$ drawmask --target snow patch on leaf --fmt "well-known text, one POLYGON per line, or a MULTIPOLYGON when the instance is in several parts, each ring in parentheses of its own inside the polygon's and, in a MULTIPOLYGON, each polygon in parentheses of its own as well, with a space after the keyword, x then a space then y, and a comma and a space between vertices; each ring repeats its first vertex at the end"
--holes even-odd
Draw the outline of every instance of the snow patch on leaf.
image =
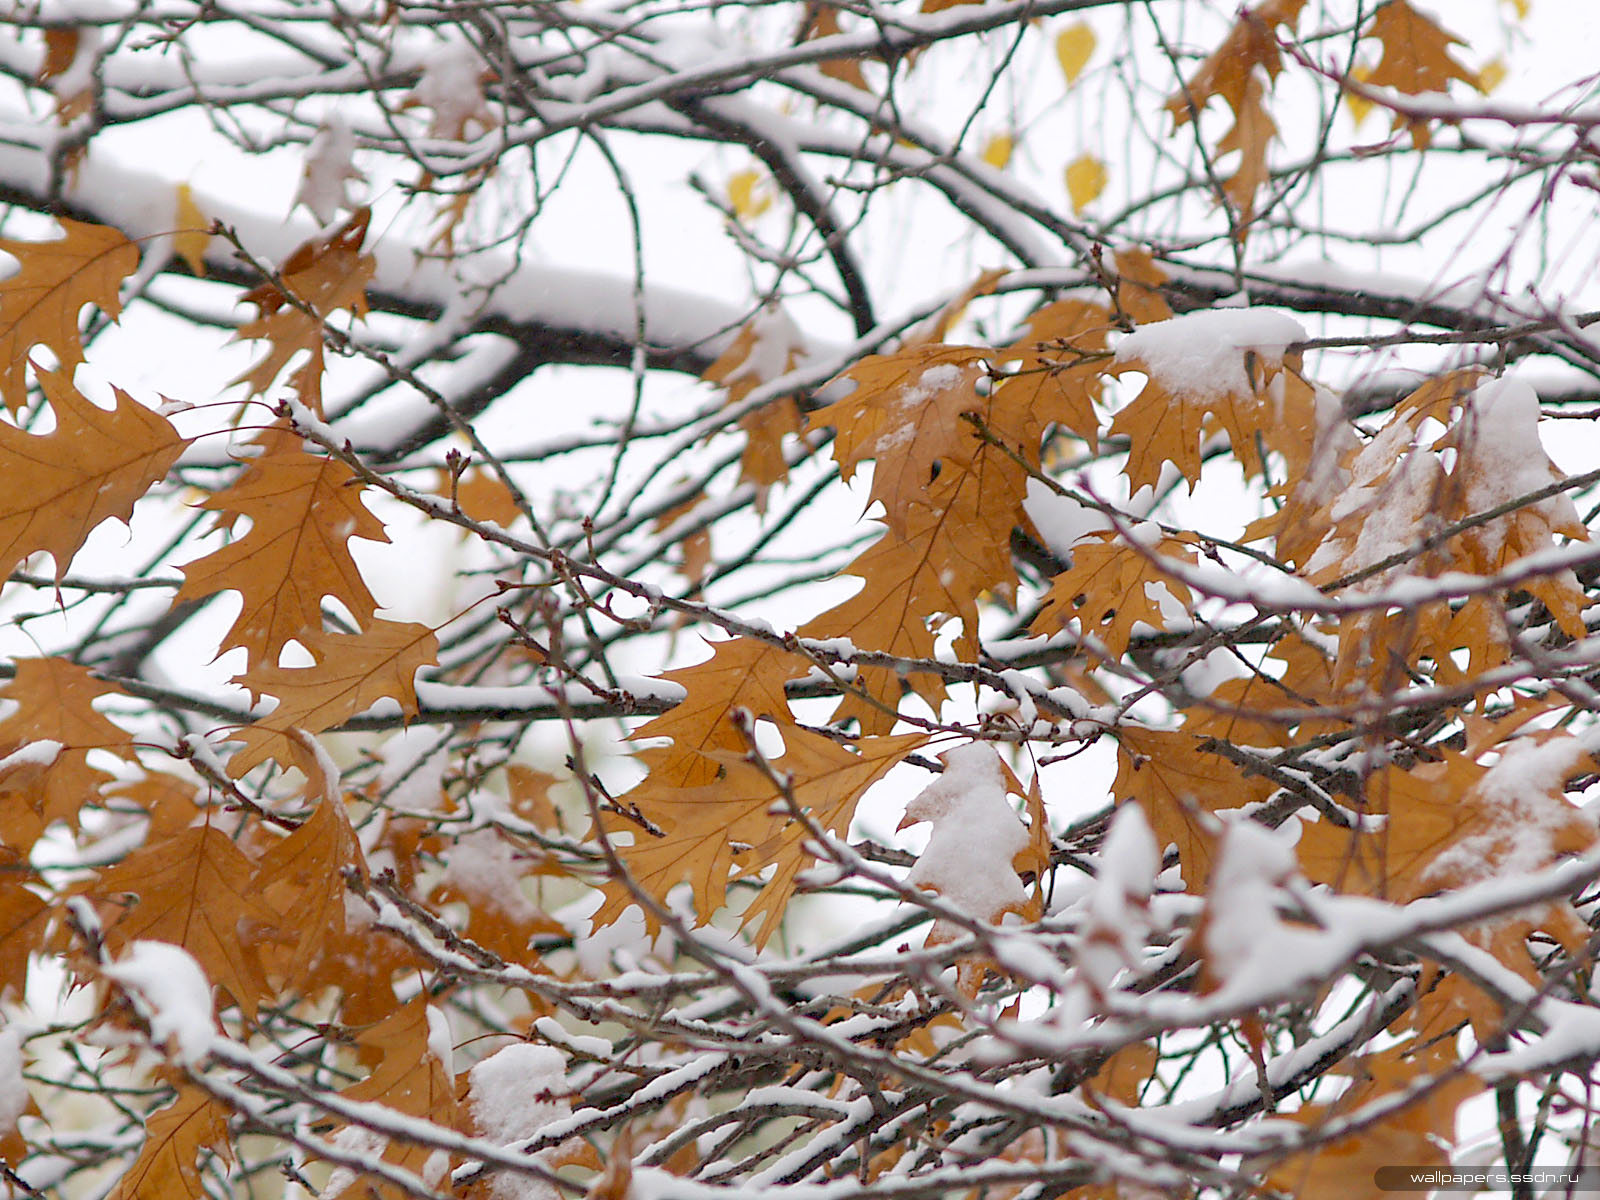
POLYGON ((1267 309, 1247 308, 1197 311, 1140 327, 1117 344, 1114 361, 1148 372, 1172 397, 1206 399, 1232 394, 1249 394, 1252 390, 1241 351, 1251 351, 1273 367, 1281 366, 1286 346, 1307 339, 1306 330, 1292 317, 1267 309))
POLYGON ((927 821, 934 826, 929 842, 906 878, 911 885, 937 892, 946 901, 980 919, 995 923, 1004 912, 1022 909, 1028 897, 1012 865, 1013 858, 1028 846, 1028 833, 1007 799, 1007 782, 997 753, 985 743, 969 743, 941 754, 946 770, 907 805, 902 826, 927 821))
POLYGON ((103 968, 105 976, 120 985, 149 1024, 153 1043, 166 1046, 174 1059, 185 1065, 195 1064, 207 1055, 214 1039, 211 985, 194 957, 180 947, 165 942, 140 940, 131 944, 121 959, 103 968))
POLYGON ((1514 878, 1543 868, 1560 857, 1564 849, 1560 842, 1572 823, 1575 809, 1560 797, 1564 781, 1572 775, 1590 752, 1580 739, 1560 738, 1546 742, 1520 741, 1507 744, 1500 758, 1475 785, 1476 796, 1489 819, 1486 831, 1463 838, 1437 857, 1423 874, 1423 880, 1446 879, 1455 887, 1496 878, 1514 878))
MULTIPOLYGON (((560 1097, 567 1092, 565 1056, 553 1047, 516 1043, 500 1049, 470 1070, 468 1102, 474 1125, 489 1140, 508 1145, 530 1139, 548 1125, 571 1115, 570 1103, 560 1097)), ((540 1179, 501 1171, 490 1178, 489 1189, 495 1200, 554 1200, 559 1195, 554 1186, 540 1179)))

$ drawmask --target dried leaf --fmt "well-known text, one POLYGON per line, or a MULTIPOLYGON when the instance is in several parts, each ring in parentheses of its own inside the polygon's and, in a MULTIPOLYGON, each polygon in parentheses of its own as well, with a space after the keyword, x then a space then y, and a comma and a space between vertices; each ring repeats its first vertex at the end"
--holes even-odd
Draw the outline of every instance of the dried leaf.
POLYGON ((268 942, 264 947, 266 972, 284 980, 286 988, 297 992, 325 948, 348 934, 345 869, 354 869, 363 879, 367 874, 364 856, 341 799, 326 796, 297 830, 268 848, 257 870, 255 888, 264 901, 278 914, 274 924, 292 938, 287 942, 268 942))
MULTIPOLYGON (((838 8, 827 0, 812 0, 807 7, 796 41, 801 42, 834 36, 842 32, 838 17, 838 8)), ((871 90, 862 71, 860 57, 825 59, 817 65, 823 74, 870 94, 871 90)))
POLYGON ((327 319, 341 309, 360 317, 367 312, 365 289, 376 270, 376 258, 362 250, 370 219, 370 208, 361 208, 338 231, 303 244, 293 252, 280 271, 281 286, 271 281, 244 294, 240 300, 257 305, 259 317, 239 327, 238 338, 265 341, 268 345, 266 356, 232 383, 248 383, 252 395, 266 394, 291 360, 303 352, 307 357, 293 379, 303 401, 314 411, 321 413, 321 377, 324 365, 324 329, 327 319))
MULTIPOLYGON (((1588 752, 1575 737, 1548 732, 1502 746, 1498 763, 1486 767, 1477 757, 1495 747, 1492 733, 1481 732, 1466 752, 1443 749, 1437 762, 1385 767, 1366 781, 1361 816, 1383 818, 1369 831, 1342 828, 1325 819, 1305 824, 1296 849, 1307 878, 1349 893, 1374 895, 1401 904, 1438 892, 1547 867, 1563 855, 1589 852, 1600 838, 1592 821, 1565 799, 1561 784, 1588 764, 1588 752)), ((1526 934, 1539 927, 1560 939, 1579 926, 1565 900, 1545 906, 1530 919, 1528 913, 1487 921, 1466 934, 1536 985, 1540 977, 1524 944, 1526 934)), ((1516 726, 1497 730, 1502 738, 1516 726)))
POLYGON ((380 1103, 406 1115, 427 1118, 453 1127, 456 1119, 455 1091, 430 1043, 429 997, 425 990, 373 1027, 358 1033, 355 1040, 362 1053, 362 1061, 376 1064, 371 1075, 341 1092, 348 1099, 380 1103))
MULTIPOLYGON (((798 329, 780 309, 769 304, 741 328, 730 345, 702 375, 703 380, 726 388, 728 406, 740 404, 758 387, 794 370, 806 349, 798 329)), ((779 396, 738 419, 747 439, 741 462, 741 479, 757 488, 756 509, 764 513, 769 488, 788 478, 788 464, 781 446, 784 436, 799 433, 804 426, 796 394, 779 396)))
POLYGON ((1147 375, 1141 394, 1117 412, 1109 432, 1126 435, 1132 444, 1125 470, 1132 491, 1159 485, 1163 463, 1171 462, 1193 487, 1200 480, 1205 440, 1215 432, 1227 433, 1233 454, 1248 475, 1262 475, 1265 470, 1256 435, 1270 424, 1274 415, 1271 389, 1285 365, 1252 348, 1238 347, 1240 387, 1220 387, 1214 382, 1179 386, 1124 347, 1107 373, 1117 375, 1135 371, 1147 375))
POLYGON ((172 1103, 145 1118, 146 1139, 138 1159, 117 1184, 106 1200, 172 1200, 176 1197, 199 1200, 207 1196, 199 1166, 200 1153, 207 1150, 229 1156, 227 1125, 228 1110, 201 1088, 181 1084, 172 1103))
POLYGON ((505 772, 512 810, 517 816, 544 831, 560 833, 563 829, 561 815, 549 795, 549 789, 561 782, 557 777, 521 764, 514 763, 507 766, 505 772))
POLYGON ((0 499, 0 581, 35 551, 51 553, 59 580, 95 528, 108 519, 128 520, 139 498, 164 477, 186 445, 166 419, 115 388, 116 407, 109 412, 89 402, 74 386, 69 373, 41 371, 38 379, 57 423, 53 433, 34 436, 0 423, 0 470, 5 472, 6 488, 0 499))
POLYGON ((898 354, 906 354, 946 342, 974 299, 993 294, 999 284, 1009 272, 1003 268, 991 268, 983 271, 968 285, 955 294, 926 319, 907 331, 902 339, 898 354))
POLYGON ((113 320, 121 314, 120 283, 137 269, 140 255, 136 246, 114 228, 57 218, 64 235, 55 241, 33 243, 0 238, 0 249, 18 260, 19 272, 0 283, 0 398, 14 414, 26 405, 26 369, 33 346, 44 345, 56 356, 58 372, 68 377, 84 357, 79 330, 79 313, 85 304, 92 303, 113 320))
POLYGON ((1376 1171, 1401 1165, 1418 1171, 1450 1164, 1458 1107, 1484 1089, 1470 1072, 1457 1071, 1452 1039, 1425 1042, 1419 1039, 1369 1055, 1345 1072, 1358 1076, 1352 1086, 1333 1104, 1306 1104, 1285 1116, 1313 1134, 1329 1118, 1346 1115, 1368 1103, 1408 1089, 1432 1077, 1442 1081, 1401 1110, 1331 1142, 1318 1144, 1307 1153, 1291 1156, 1273 1167, 1268 1176, 1271 1185, 1302 1200, 1385 1200, 1394 1193, 1376 1185, 1376 1171))
POLYGON ((1117 730, 1118 771, 1112 787, 1114 797, 1139 801, 1159 846, 1175 846, 1186 891, 1201 893, 1212 871, 1217 836, 1208 816, 1216 811, 1240 807, 1267 799, 1275 789, 1269 779, 1247 775, 1221 755, 1204 750, 1206 741, 1184 731, 1147 730, 1124 726, 1117 730))
POLYGON ((1294 26, 1305 0, 1268 0, 1252 9, 1242 11, 1228 35, 1188 81, 1185 90, 1167 100, 1166 107, 1173 118, 1175 127, 1180 127, 1205 108, 1211 97, 1221 97, 1238 119, 1246 104, 1246 95, 1259 68, 1271 82, 1282 70, 1281 55, 1274 30, 1275 25, 1294 26))
MULTIPOLYGON (((453 1080, 432 1048, 429 996, 425 990, 379 1023, 356 1036, 362 1062, 375 1064, 372 1075, 342 1092, 349 1099, 382 1104, 405 1116, 425 1120, 454 1131, 463 1124, 453 1080)), ((325 1193, 329 1200, 412 1200, 414 1193, 391 1184, 364 1177, 352 1179, 347 1186, 325 1193)), ((424 1176, 435 1153, 432 1147, 418 1143, 384 1140, 382 1160, 413 1173, 424 1176)))
POLYGON ((125 694, 65 658, 16 659, 14 678, 5 685, 4 698, 19 707, 0 723, 0 757, 6 757, 42 740, 58 743, 61 749, 37 771, 5 780, 4 844, 25 851, 52 821, 63 820, 76 829, 80 808, 98 802, 100 787, 114 777, 88 760, 93 751, 107 751, 128 761, 134 760, 134 741, 130 734, 104 717, 92 706, 97 699, 125 694))
MULTIPOLYGON (((661 834, 644 831, 637 823, 618 819, 607 821, 607 833, 632 832, 633 843, 615 848, 633 883, 661 902, 680 881, 692 884, 698 921, 705 923, 726 903, 728 881, 775 869, 757 898, 743 913, 744 922, 765 918, 756 936, 758 947, 773 935, 798 873, 815 860, 805 846, 810 834, 787 811, 785 795, 766 770, 748 761, 746 746, 714 752, 709 756, 724 773, 701 786, 673 787, 657 781, 654 774, 620 799, 622 806, 644 815, 661 834)), ((787 752, 771 764, 774 776, 788 782, 787 794, 823 828, 843 837, 862 792, 927 739, 920 734, 859 739, 856 752, 784 721, 780 726, 787 752)), ((621 879, 605 882, 606 902, 593 919, 598 925, 611 922, 636 901, 631 889, 621 879)), ((645 913, 648 927, 658 926, 653 915, 645 913)))
POLYGON ((986 350, 976 347, 927 345, 888 355, 871 355, 839 376, 858 385, 847 397, 810 415, 808 429, 832 426, 838 431, 833 450, 843 480, 849 481, 862 461, 876 460, 869 499, 883 503, 889 527, 903 536, 916 512, 927 507, 928 489, 944 470, 972 460, 981 448, 972 425, 960 419, 963 413, 977 412, 988 407, 976 388, 985 375, 986 350))
POLYGON ((1032 414, 1037 420, 1058 423, 1084 439, 1092 449, 1097 448, 1099 420, 1094 407, 1102 395, 1102 366, 1112 314, 1100 304, 1076 299, 1064 299, 1044 306, 1028 316, 1025 333, 1009 346, 997 351, 997 360, 1018 362, 1017 374, 1003 378, 999 385, 1007 404, 1032 414))
POLYGON ((1142 622, 1157 631, 1167 627, 1158 593, 1164 589, 1176 603, 1190 609, 1195 601, 1189 587, 1160 569, 1163 556, 1192 565, 1197 563, 1196 555, 1185 538, 1163 536, 1152 546, 1132 546, 1112 532, 1090 534, 1072 547, 1072 566, 1054 578, 1031 628, 1036 633, 1046 633, 1076 617, 1080 622, 1081 636, 1099 638, 1113 660, 1126 653, 1135 625, 1142 622))
POLYGON ((313 735, 336 726, 385 699, 394 700, 408 718, 418 711, 414 680, 415 672, 437 661, 438 641, 431 628, 422 624, 373 619, 360 634, 306 633, 298 639, 317 661, 310 667, 263 666, 235 678, 253 692, 275 696, 280 702, 271 713, 239 731, 236 737, 246 745, 229 763, 230 774, 237 778, 270 757, 285 766, 297 766, 311 779, 320 775, 314 756, 297 734, 313 735))
MULTIPOLYGON (((484 467, 474 466, 463 472, 455 482, 454 498, 461 512, 472 519, 508 528, 522 515, 517 500, 499 473, 484 467)), ((450 480, 448 471, 442 471, 441 493, 448 495, 450 480)))
MULTIPOLYGON (((1011 592, 1017 579, 1009 551, 1009 532, 1021 521, 1022 479, 1014 464, 986 454, 977 462, 977 472, 953 472, 955 478, 930 495, 929 506, 914 510, 904 538, 889 530, 844 570, 865 580, 862 591, 811 621, 800 631, 804 637, 846 637, 856 646, 910 658, 930 658, 935 651, 935 630, 951 619, 961 619, 964 628, 955 643, 958 655, 977 654, 978 598, 987 591, 1011 592)), ((886 734, 894 727, 901 690, 906 683, 936 711, 945 693, 938 677, 918 672, 905 677, 885 668, 867 667, 860 671, 859 691, 847 694, 833 720, 857 719, 864 733, 886 734)))
POLYGON ((1218 156, 1237 151, 1241 155, 1236 171, 1223 182, 1223 191, 1238 215, 1237 236, 1242 240, 1255 215, 1255 198, 1270 177, 1267 161, 1269 143, 1277 137, 1277 127, 1262 105, 1263 91, 1259 78, 1252 76, 1247 83, 1241 107, 1233 127, 1216 145, 1218 156))
POLYGON ((1159 288, 1168 281, 1167 273, 1157 265, 1149 252, 1141 247, 1126 247, 1113 254, 1117 275, 1117 305, 1119 310, 1137 324, 1145 324, 1170 319, 1173 314, 1159 288))
POLYGON ((1366 81, 1374 87, 1390 87, 1410 95, 1447 91, 1450 80, 1458 79, 1476 88, 1481 85, 1477 75, 1456 60, 1450 53, 1450 46, 1465 44, 1413 8, 1406 0, 1390 0, 1378 7, 1364 36, 1378 39, 1383 54, 1366 81))
MULTIPOLYGON (((1450 80, 1458 79, 1482 91, 1481 78, 1450 55, 1450 46, 1463 43, 1414 9, 1404 0, 1390 0, 1378 7, 1364 37, 1377 38, 1382 48, 1381 58, 1365 81, 1373 87, 1392 87, 1405 95, 1447 92, 1450 80)), ((1396 114, 1393 127, 1409 126, 1414 146, 1420 150, 1431 142, 1427 124, 1396 114)))
MULTIPOLYGON (((679 572, 688 583, 697 588, 704 580, 713 562, 712 536, 710 526, 701 526, 678 539, 680 555, 679 572)), ((664 511, 651 524, 656 531, 665 530, 700 507, 706 500, 705 492, 696 492, 682 503, 664 511)))
POLYGON ((670 788, 683 788, 709 783, 720 775, 721 767, 711 756, 720 751, 744 751, 747 743, 741 726, 732 719, 741 712, 751 719, 769 719, 784 725, 792 720, 783 685, 807 673, 808 663, 770 644, 746 638, 709 643, 713 657, 701 663, 667 672, 662 678, 684 689, 686 697, 666 713, 645 723, 630 736, 635 740, 671 738, 671 747, 648 747, 637 754, 654 782, 670 788))
POLYGON ((55 27, 44 30, 45 53, 43 61, 35 79, 39 83, 46 84, 66 73, 78 55, 83 35, 79 29, 55 27))
MULTIPOLYGON (((28 886, 43 887, 43 880, 36 872, 8 861, 0 870, 0 929, 0 998, 8 994, 20 1002, 25 992, 30 955, 44 951, 52 905, 28 886)), ((0 803, 11 803, 11 797, 0 790, 0 803)), ((0 1141, 0 1157, 6 1157, 4 1144, 0 1141)))
POLYGON ((247 1016, 253 1019, 259 1001, 271 995, 254 941, 241 932, 241 922, 260 927, 273 927, 279 916, 254 890, 255 865, 220 829, 198 825, 135 851, 90 886, 98 896, 132 893, 139 899, 107 932, 107 944, 116 953, 137 940, 164 941, 187 949, 211 981, 224 988, 247 1016))
POLYGON ((279 447, 252 461, 242 477, 227 489, 207 497, 202 506, 225 514, 218 526, 229 527, 242 515, 252 524, 245 536, 181 568, 186 578, 173 603, 202 598, 226 589, 240 592, 242 610, 222 641, 222 649, 245 647, 249 670, 276 663, 285 644, 322 632, 322 597, 332 596, 363 625, 371 619, 377 607, 346 544, 353 538, 387 542, 382 523, 365 508, 352 471, 337 460, 309 455, 296 448, 279 447))

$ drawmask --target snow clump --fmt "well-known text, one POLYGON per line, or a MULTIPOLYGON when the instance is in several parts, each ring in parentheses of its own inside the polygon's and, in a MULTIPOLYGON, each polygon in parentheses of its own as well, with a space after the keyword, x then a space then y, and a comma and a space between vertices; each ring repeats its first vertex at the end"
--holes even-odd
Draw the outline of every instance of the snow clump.
POLYGON ((214 1039, 211 986, 201 967, 185 949, 165 942, 140 940, 132 943, 119 961, 103 967, 104 976, 121 986, 149 1025, 153 1043, 166 1047, 173 1060, 191 1066, 207 1056, 214 1039))
POLYGON ((998 754, 986 743, 974 742, 940 754, 946 770, 907 805, 901 827, 926 821, 934 826, 927 846, 907 876, 908 884, 936 892, 946 901, 981 920, 995 923, 1004 912, 1022 909, 1028 896, 1011 862, 1028 844, 1029 834, 1007 799, 1007 783, 998 754))
POLYGON ((1306 330, 1292 317, 1265 308, 1202 310, 1145 325, 1124 337, 1116 347, 1115 361, 1147 372, 1168 394, 1178 398, 1209 399, 1233 393, 1248 394, 1253 390, 1245 369, 1244 352, 1250 351, 1272 368, 1280 367, 1286 346, 1307 339, 1306 330))
MULTIPOLYGON (((570 1115, 570 1104, 560 1097, 567 1091, 565 1058, 560 1051, 550 1047, 514 1042, 479 1062, 469 1073, 469 1103, 473 1122, 484 1138, 507 1146, 534 1137, 544 1126, 570 1115)), ((557 1200, 557 1190, 544 1180, 504 1171, 491 1176, 491 1194, 498 1200, 557 1200)))

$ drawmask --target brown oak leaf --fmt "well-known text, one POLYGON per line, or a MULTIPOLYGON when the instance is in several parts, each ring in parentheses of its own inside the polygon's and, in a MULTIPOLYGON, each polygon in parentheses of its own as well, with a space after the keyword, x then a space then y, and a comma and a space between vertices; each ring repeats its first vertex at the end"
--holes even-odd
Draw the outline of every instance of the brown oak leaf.
POLYGON ((116 406, 108 412, 85 399, 72 383, 70 372, 40 371, 39 381, 57 425, 50 434, 33 435, 0 423, 0 468, 7 482, 0 503, 0 582, 34 552, 48 552, 53 559, 58 580, 95 528, 108 519, 128 520, 138 500, 165 475, 187 445, 165 418, 115 388, 116 406))
MULTIPOLYGON (((768 305, 741 328, 730 345, 701 376, 702 380, 725 388, 729 407, 743 402, 753 390, 793 370, 806 349, 798 329, 776 306, 768 305)), ((739 418, 739 427, 747 437, 741 460, 740 479, 756 487, 756 510, 763 513, 771 486, 788 478, 788 464, 782 446, 784 436, 801 432, 804 425, 796 394, 780 396, 739 418)))
POLYGON ((280 445, 252 462, 238 482, 204 500, 203 507, 223 513, 218 527, 231 527, 240 515, 250 519, 250 530, 223 547, 183 566, 184 582, 173 603, 203 598, 225 589, 240 592, 243 608, 222 641, 222 650, 244 646, 249 670, 276 663, 285 644, 322 631, 322 598, 333 597, 363 626, 372 618, 377 606, 346 544, 353 538, 388 542, 382 523, 365 508, 353 472, 341 462, 280 445))
POLYGON ((258 318, 239 327, 238 338, 266 342, 266 356, 232 382, 249 384, 251 395, 266 394, 293 358, 303 353, 307 356, 290 381, 303 400, 316 413, 321 413, 321 379, 324 367, 324 332, 328 317, 342 309, 360 318, 367 313, 366 287, 376 271, 376 258, 362 251, 371 215, 369 208, 360 208, 339 230, 300 245, 283 264, 278 281, 270 281, 244 294, 240 300, 257 305, 258 318))
POLYGON ((1158 631, 1167 627, 1158 592, 1164 588, 1173 600, 1187 609, 1194 605, 1191 589, 1160 568, 1164 557, 1192 565, 1197 564, 1197 555, 1184 538, 1163 535, 1152 545, 1131 546, 1116 532, 1090 534, 1072 547, 1070 569, 1054 577, 1031 627, 1035 633, 1048 633, 1077 617, 1082 637, 1098 637, 1113 660, 1125 654, 1136 624, 1143 623, 1158 631), (1158 591, 1157 598, 1150 594, 1152 587, 1158 591))
POLYGON ((365 860, 341 798, 325 796, 299 828, 267 848, 257 869, 255 887, 265 901, 278 915, 275 923, 290 939, 265 943, 262 956, 268 974, 283 979, 288 987, 297 991, 327 947, 348 935, 345 871, 352 868, 363 880, 367 873, 365 860))
POLYGON ((278 698, 276 709, 234 735, 246 747, 230 761, 229 771, 236 779, 270 757, 282 765, 299 767, 308 778, 317 779, 321 774, 314 754, 298 734, 314 735, 340 724, 384 699, 396 700, 406 717, 418 712, 414 678, 416 671, 435 662, 439 643, 432 629, 423 624, 373 619, 361 634, 325 633, 304 634, 298 639, 316 660, 315 665, 300 667, 263 666, 235 678, 251 690, 278 698))
POLYGON ((266 904, 254 886, 256 864, 216 827, 204 825, 185 829, 166 839, 144 845, 104 873, 88 890, 101 897, 130 892, 139 899, 106 933, 107 945, 116 953, 140 939, 168 942, 189 951, 212 982, 224 988, 247 1016, 253 1018, 260 1000, 271 994, 254 941, 241 932, 241 923, 258 929, 274 927, 279 914, 266 904))
MULTIPOLYGON (((342 1091, 347 1099, 381 1104, 405 1116, 426 1120, 447 1129, 459 1130, 462 1124, 454 1081, 433 1047, 433 1022, 441 1016, 430 1007, 426 989, 382 1021, 357 1035, 358 1053, 362 1062, 373 1065, 370 1076, 342 1091)), ((330 1179, 329 1200, 341 1197, 351 1200, 409 1200, 415 1193, 366 1175, 342 1184, 330 1179)), ((391 1140, 375 1135, 383 1147, 382 1160, 413 1173, 422 1175, 435 1151, 425 1144, 391 1140)))
POLYGON ((6 799, 0 829, 5 844, 17 850, 28 848, 49 823, 61 819, 76 828, 80 808, 98 802, 100 790, 114 776, 89 762, 92 751, 106 751, 131 762, 134 757, 133 737, 94 708, 94 702, 104 697, 124 695, 119 689, 96 678, 91 671, 64 658, 16 659, 14 678, 5 685, 4 696, 19 707, 0 723, 0 757, 6 757, 38 742, 57 742, 59 750, 41 761, 40 769, 9 774, 0 784, 6 799))
POLYGON ((203 1200, 206 1194, 199 1161, 202 1152, 208 1150, 225 1155, 230 1155, 227 1126, 228 1109, 199 1087, 180 1085, 171 1104, 150 1114, 145 1120, 145 1142, 137 1160, 117 1183, 107 1200, 170 1200, 180 1197, 190 1200, 203 1200))
MULTIPOLYGON (((745 750, 718 750, 711 756, 722 769, 722 776, 699 786, 673 787, 656 782, 653 775, 623 797, 622 803, 647 817, 657 834, 621 818, 607 823, 607 833, 631 832, 632 842, 614 847, 632 882, 662 903, 671 889, 683 881, 692 885, 696 915, 702 924, 726 904, 729 881, 774 869, 759 895, 743 913, 743 921, 765 918, 755 938, 759 946, 769 939, 792 892, 796 875, 815 859, 805 846, 810 834, 787 810, 787 796, 828 831, 843 837, 862 793, 926 739, 921 733, 859 739, 855 753, 829 739, 784 722, 781 727, 787 753, 771 763, 772 773, 748 760, 745 750), (786 790, 775 785, 773 775, 787 783, 786 790)), ((637 900, 625 881, 611 878, 604 885, 606 900, 593 921, 608 924, 637 900)), ((659 927, 653 914, 645 912, 647 927, 659 927)))
POLYGON ((18 260, 20 271, 0 284, 0 398, 14 414, 26 405, 26 374, 30 350, 36 345, 45 345, 54 354, 59 371, 67 376, 84 358, 78 318, 83 305, 92 303, 114 320, 122 311, 118 291, 123 280, 137 269, 140 255, 136 246, 114 228, 58 218, 64 236, 50 242, 27 242, 0 238, 0 250, 18 260))
POLYGON ((1118 770, 1111 789, 1118 800, 1138 800, 1159 846, 1175 846, 1186 891, 1201 893, 1211 873, 1218 840, 1207 814, 1266 800, 1275 789, 1270 780, 1248 774, 1219 754, 1206 751, 1206 741, 1187 732, 1140 729, 1125 726, 1117 730, 1118 770))

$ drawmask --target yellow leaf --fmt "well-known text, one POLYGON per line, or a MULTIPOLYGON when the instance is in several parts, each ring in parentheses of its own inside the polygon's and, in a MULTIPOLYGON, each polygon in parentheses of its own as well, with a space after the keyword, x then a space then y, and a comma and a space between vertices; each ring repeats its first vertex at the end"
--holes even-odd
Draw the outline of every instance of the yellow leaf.
POLYGON ((1506 78, 1508 69, 1503 59, 1496 57, 1488 62, 1478 73, 1478 87, 1485 94, 1492 93, 1506 78))
POLYGON ((1518 20, 1525 20, 1529 15, 1531 8, 1530 0, 1507 0, 1512 6, 1516 14, 1518 20))
POLYGON ((747 169, 731 175, 727 187, 728 201, 734 213, 740 220, 748 221, 759 217, 771 208, 772 198, 762 175, 754 169, 747 169))
POLYGON ((1103 163, 1094 156, 1085 154, 1078 157, 1065 169, 1065 180, 1075 213, 1080 212, 1101 194, 1107 182, 1107 172, 1103 163))
POLYGON ((1014 140, 1009 134, 1002 133, 992 136, 985 145, 980 156, 983 161, 998 170, 1004 169, 1010 161, 1014 147, 1014 140))
MULTIPOLYGON (((1345 91, 1344 97, 1354 123, 1359 126, 1374 107, 1373 102, 1354 91, 1345 91)), ((1372 69, 1370 65, 1361 64, 1354 67, 1350 75, 1351 80, 1359 84, 1365 84, 1370 80, 1372 69)))
POLYGON ((174 250, 197 278, 205 276, 204 254, 210 239, 210 222, 195 202, 191 187, 186 183, 178 185, 176 195, 176 214, 173 239, 174 250))
POLYGON ((1097 40, 1092 28, 1085 22, 1080 21, 1061 31, 1057 36, 1055 45, 1057 57, 1068 86, 1074 84, 1086 66, 1096 47, 1097 40))

